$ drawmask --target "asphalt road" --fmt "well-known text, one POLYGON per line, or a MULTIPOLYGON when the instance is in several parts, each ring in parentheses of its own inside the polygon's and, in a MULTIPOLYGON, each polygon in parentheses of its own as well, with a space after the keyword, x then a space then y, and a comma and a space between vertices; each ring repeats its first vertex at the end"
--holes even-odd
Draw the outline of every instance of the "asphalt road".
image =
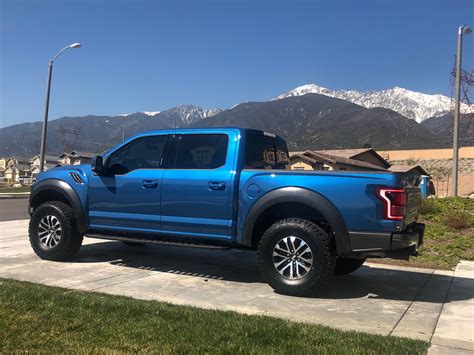
POLYGON ((0 221, 5 221, 25 219, 29 219, 29 216, 27 212, 28 197, 27 196, 23 198, 0 198, 0 221))

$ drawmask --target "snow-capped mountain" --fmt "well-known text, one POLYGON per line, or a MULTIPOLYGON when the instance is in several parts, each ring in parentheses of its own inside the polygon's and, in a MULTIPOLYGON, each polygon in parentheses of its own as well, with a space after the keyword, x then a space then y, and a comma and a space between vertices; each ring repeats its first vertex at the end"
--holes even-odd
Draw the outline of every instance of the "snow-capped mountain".
POLYGON ((189 105, 181 105, 159 113, 153 118, 158 119, 168 126, 173 128, 190 126, 189 125, 204 118, 207 118, 215 115, 222 110, 214 108, 210 109, 189 105))
POLYGON ((162 111, 143 111, 141 112, 149 116, 154 116, 160 113, 162 111))
MULTIPOLYGON (((136 112, 138 113, 142 113, 148 116, 154 116, 160 113, 162 111, 139 111, 141 112, 136 112)), ((125 114, 120 114, 116 116, 125 117, 136 114, 136 113, 123 113, 125 114)))
POLYGON ((162 121, 165 126, 174 128, 181 127, 185 127, 201 119, 210 117, 222 111, 221 109, 211 108, 211 109, 190 105, 180 105, 164 111, 144 111, 133 113, 121 114, 117 116, 126 117, 140 115, 145 115, 158 120, 162 121))
MULTIPOLYGON (((378 91, 372 91, 362 92, 354 90, 333 90, 312 84, 297 87, 297 88, 281 95, 277 96, 274 100, 292 96, 299 96, 311 93, 322 94, 328 96, 345 100, 367 108, 380 107, 391 109, 411 119, 415 120, 419 123, 431 117, 437 117, 445 114, 451 110, 452 104, 451 99, 446 96, 438 94, 432 95, 412 91, 399 87, 378 91)), ((464 113, 470 112, 472 108, 464 103, 460 110, 464 113)))

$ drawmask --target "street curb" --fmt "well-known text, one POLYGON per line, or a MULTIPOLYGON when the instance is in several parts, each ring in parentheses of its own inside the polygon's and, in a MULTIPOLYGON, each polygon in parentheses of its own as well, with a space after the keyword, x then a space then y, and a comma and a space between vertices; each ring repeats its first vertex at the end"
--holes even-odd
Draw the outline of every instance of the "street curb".
POLYGON ((30 194, 31 193, 14 193, 10 194, 4 193, 0 193, 0 199, 24 199, 29 198, 30 194))

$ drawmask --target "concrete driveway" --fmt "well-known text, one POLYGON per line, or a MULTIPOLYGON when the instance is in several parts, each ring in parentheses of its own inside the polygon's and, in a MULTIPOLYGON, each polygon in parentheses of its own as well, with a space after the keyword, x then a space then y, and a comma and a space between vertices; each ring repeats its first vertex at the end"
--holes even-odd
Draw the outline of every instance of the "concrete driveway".
POLYGON ((440 347, 434 348, 443 352, 449 349, 443 347, 456 348, 456 352, 473 350, 474 310, 474 263, 462 262, 455 272, 368 264, 353 274, 335 278, 324 291, 310 298, 297 298, 277 294, 259 277, 255 253, 246 251, 154 245, 139 247, 128 246, 120 242, 86 238, 84 244, 75 260, 71 262, 63 263, 40 260, 31 250, 27 236, 27 220, 0 222, 0 277, 9 278, 80 290, 93 291, 193 306, 273 316, 297 321, 321 324, 337 328, 362 331, 384 335, 402 336, 430 341, 440 347))

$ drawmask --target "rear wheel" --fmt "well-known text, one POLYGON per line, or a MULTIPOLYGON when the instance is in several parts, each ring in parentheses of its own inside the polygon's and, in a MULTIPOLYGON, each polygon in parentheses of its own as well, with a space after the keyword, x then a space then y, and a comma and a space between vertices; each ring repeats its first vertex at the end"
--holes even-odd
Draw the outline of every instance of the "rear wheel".
POLYGON ((71 207, 62 202, 56 201, 51 201, 42 204, 34 210, 29 223, 29 237, 32 248, 39 257, 47 260, 64 261, 72 259, 81 247, 83 236, 77 231, 74 215, 71 207))
POLYGON ((332 250, 331 237, 319 226, 307 220, 295 218, 280 220, 268 228, 260 240, 258 247, 258 263, 261 273, 269 284, 279 293, 301 296, 309 294, 319 288, 333 275, 335 259, 332 250))
POLYGON ((358 259, 337 257, 334 272, 335 275, 343 275, 351 273, 355 271, 361 267, 364 263, 366 260, 366 258, 358 259))

